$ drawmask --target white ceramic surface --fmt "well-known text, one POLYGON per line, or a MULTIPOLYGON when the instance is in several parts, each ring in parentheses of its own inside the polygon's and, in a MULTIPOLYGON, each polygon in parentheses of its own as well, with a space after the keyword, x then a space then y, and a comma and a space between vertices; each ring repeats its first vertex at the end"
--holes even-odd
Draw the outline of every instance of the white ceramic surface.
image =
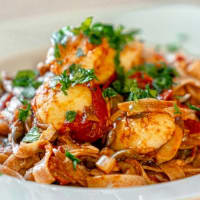
MULTIPOLYGON (((164 44, 175 40, 177 33, 185 33, 189 35, 189 39, 184 48, 197 55, 200 54, 200 8, 187 5, 174 5, 172 6, 159 6, 141 9, 134 9, 130 7, 117 8, 113 10, 108 9, 100 10, 87 10, 76 12, 60 13, 53 15, 23 19, 18 19, 7 22, 1 23, 0 30, 0 70, 5 70, 13 72, 21 68, 27 68, 35 66, 36 63, 44 58, 45 54, 45 50, 49 44, 49 39, 50 33, 67 24, 78 24, 85 16, 96 16, 95 19, 119 24, 120 23, 130 27, 140 27, 143 31, 142 37, 150 43, 160 43, 164 44)), ((173 182, 149 186, 123 189, 92 189, 41 185, 34 183, 21 181, 5 176, 0 177, 0 200, 51 200, 110 200, 171 200, 186 199, 190 197, 195 197, 200 196, 200 191, 198 186, 200 181, 200 175, 189 178, 173 182)))

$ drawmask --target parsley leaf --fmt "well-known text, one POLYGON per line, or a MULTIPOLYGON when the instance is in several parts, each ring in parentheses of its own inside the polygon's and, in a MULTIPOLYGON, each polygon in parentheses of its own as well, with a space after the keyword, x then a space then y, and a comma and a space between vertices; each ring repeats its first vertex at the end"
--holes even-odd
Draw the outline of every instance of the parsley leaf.
POLYGON ((156 98, 157 96, 157 91, 152 89, 150 89, 149 85, 146 85, 146 88, 144 89, 139 88, 137 84, 137 81, 135 80, 131 80, 131 82, 129 81, 130 83, 129 84, 131 85, 127 86, 127 85, 125 86, 130 88, 126 89, 128 88, 125 88, 125 91, 130 91, 130 93, 128 97, 128 101, 137 101, 138 99, 149 98, 156 98))
POLYGON ((139 32, 138 28, 137 30, 133 30, 128 32, 124 32, 124 27, 120 25, 119 27, 115 28, 111 25, 98 22, 93 24, 92 23, 93 18, 92 17, 88 17, 81 25, 80 27, 76 27, 73 29, 70 30, 76 35, 82 33, 89 38, 89 41, 93 44, 97 45, 101 44, 103 38, 107 38, 109 44, 111 48, 113 48, 117 50, 122 50, 124 46, 125 45, 130 41, 134 39, 134 35, 138 33, 139 32))
POLYGON ((67 157, 72 161, 73 165, 73 169, 76 170, 76 167, 79 162, 80 164, 80 159, 77 158, 69 152, 67 151, 66 150, 65 156, 67 157))
POLYGON ((22 141, 26 143, 31 143, 37 141, 40 137, 40 135, 38 127, 35 126, 30 129, 30 130, 25 136, 22 141))
POLYGON ((194 105, 188 104, 187 104, 189 108, 196 111, 200 111, 200 108, 194 105))
POLYGON ((104 98, 108 97, 108 98, 116 96, 118 94, 113 88, 109 87, 105 89, 102 93, 102 94, 104 98))
POLYGON ((20 72, 19 70, 14 80, 13 81, 13 85, 15 86, 22 87, 26 87, 32 84, 32 83, 36 77, 37 75, 35 71, 33 70, 21 70, 20 72))
POLYGON ((180 110, 176 103, 174 105, 174 114, 181 114, 180 110))
POLYGON ((22 92, 21 91, 21 95, 28 99, 32 99, 33 98, 35 94, 35 90, 43 83, 41 82, 36 80, 38 74, 37 71, 33 70, 21 70, 20 72, 19 70, 16 76, 13 80, 13 86, 16 87, 22 87, 24 88, 22 92))
POLYGON ((56 58, 60 58, 61 56, 59 46, 58 44, 55 44, 54 51, 54 57, 56 58))
POLYGON ((61 89, 66 96, 67 94, 66 90, 71 86, 75 86, 77 84, 83 84, 88 82, 94 79, 98 80, 95 74, 93 69, 85 69, 80 67, 80 65, 72 64, 69 68, 68 72, 66 69, 60 76, 55 77, 52 81, 51 87, 54 88, 59 81, 61 85, 61 89), (66 73, 69 72, 68 74, 66 73))
POLYGON ((160 68, 153 64, 145 64, 141 66, 137 67, 134 68, 127 73, 126 76, 130 76, 134 74, 134 73, 138 71, 143 72, 152 77, 153 79, 153 85, 154 89, 156 89, 158 93, 161 93, 163 90, 171 88, 171 87, 173 84, 173 78, 178 75, 175 69, 171 67, 166 65, 165 63, 161 63, 161 64, 160 68))
POLYGON ((25 122, 27 118, 31 115, 31 105, 29 104, 27 104, 26 109, 19 109, 19 115, 18 116, 20 121, 25 122))
POLYGON ((93 69, 85 69, 80 67, 80 65, 72 64, 69 68, 70 74, 70 78, 69 78, 73 87, 74 85, 78 84, 82 84, 90 81, 94 79, 98 80, 97 79, 97 78, 95 74, 93 69))
POLYGON ((70 87, 71 83, 68 74, 67 76, 67 71, 65 70, 59 77, 59 81, 61 84, 61 89, 66 96, 67 94, 66 90, 70 87))
POLYGON ((75 120, 76 116, 77 113, 74 111, 67 111, 66 114, 66 118, 67 122, 70 122, 71 123, 75 120))

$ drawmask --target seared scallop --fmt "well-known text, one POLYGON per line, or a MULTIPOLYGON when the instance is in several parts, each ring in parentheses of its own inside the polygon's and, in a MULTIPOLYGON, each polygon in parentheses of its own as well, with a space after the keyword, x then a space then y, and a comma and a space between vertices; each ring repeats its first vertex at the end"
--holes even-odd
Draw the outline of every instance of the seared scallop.
POLYGON ((111 147, 115 150, 119 150, 124 149, 131 148, 138 152, 139 153, 147 153, 155 150, 159 148, 163 145, 171 138, 173 134, 175 129, 175 125, 174 120, 169 114, 163 113, 148 113, 143 116, 132 118, 123 118, 121 121, 117 122, 116 128, 114 130, 116 134, 116 137, 111 147))
POLYGON ((55 88, 52 88, 48 85, 50 85, 50 81, 49 81, 45 83, 38 89, 38 90, 35 97, 32 102, 32 106, 36 116, 37 120, 38 120, 42 123, 47 124, 52 124, 54 128, 58 129, 57 130, 61 128, 65 120, 65 115, 67 111, 71 111, 72 110, 76 112, 78 111, 83 112, 85 108, 91 106, 92 102, 92 95, 90 90, 87 86, 83 85, 77 85, 73 87, 70 87, 67 91, 67 95, 63 93, 60 89, 60 85, 55 88))

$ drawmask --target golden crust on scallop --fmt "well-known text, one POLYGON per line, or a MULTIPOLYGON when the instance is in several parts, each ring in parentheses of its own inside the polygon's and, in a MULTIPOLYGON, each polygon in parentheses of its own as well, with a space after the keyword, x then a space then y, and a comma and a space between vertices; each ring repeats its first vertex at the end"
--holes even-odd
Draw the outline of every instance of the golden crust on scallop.
POLYGON ((68 111, 72 110, 77 112, 78 111, 84 111, 85 107, 87 107, 91 106, 92 102, 92 97, 90 89, 86 86, 82 85, 77 85, 73 87, 70 87, 67 91, 67 95, 66 95, 59 89, 53 89, 49 87, 49 83, 47 82, 41 86, 37 92, 35 97, 32 102, 32 106, 36 116, 37 120, 38 120, 42 123, 47 124, 52 124, 56 129, 60 129, 63 124, 65 120, 65 113, 68 111))
POLYGON ((116 136, 115 140, 112 145, 112 148, 116 150, 126 149, 128 148, 132 148, 139 153, 147 153, 155 150, 159 148, 163 145, 171 138, 173 134, 175 129, 175 125, 174 120, 169 114, 161 113, 147 113, 149 114, 145 114, 143 117, 133 118, 124 118, 119 122, 118 122, 115 130, 116 134, 116 136))

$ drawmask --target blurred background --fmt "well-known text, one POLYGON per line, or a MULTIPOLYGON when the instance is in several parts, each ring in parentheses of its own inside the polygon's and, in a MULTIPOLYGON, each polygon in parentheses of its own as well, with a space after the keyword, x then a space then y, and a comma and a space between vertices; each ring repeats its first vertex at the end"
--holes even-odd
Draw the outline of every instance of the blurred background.
POLYGON ((156 4, 167 4, 171 3, 176 4, 188 3, 193 4, 200 4, 200 0, 0 0, 0 21, 5 20, 9 20, 15 18, 28 17, 36 15, 43 15, 51 13, 62 12, 64 11, 69 12, 75 9, 77 10, 81 10, 90 8, 91 9, 100 8, 104 9, 105 8, 126 7, 127 5, 131 7, 138 8, 145 6, 148 6, 156 4))
MULTIPOLYGON (((185 43, 185 47, 190 50, 191 54, 199 55, 200 39, 199 41, 200 29, 200 0, 69 0, 0 0, 0 67, 5 65, 8 66, 13 65, 13 63, 7 64, 11 57, 15 57, 19 55, 24 55, 28 54, 33 55, 33 51, 35 52, 34 57, 37 62, 43 59, 50 44, 50 37, 52 32, 56 31, 62 27, 68 25, 77 25, 87 17, 90 16, 94 16, 94 21, 102 21, 117 24, 122 24, 129 28, 140 28, 142 31, 141 38, 151 44, 160 45, 175 41, 178 33, 185 33, 189 36, 189 40, 185 43)), ((29 59, 23 59, 24 65, 29 65, 29 59)), ((20 62, 15 61, 15 65, 22 65, 22 59, 19 58, 20 62)))

